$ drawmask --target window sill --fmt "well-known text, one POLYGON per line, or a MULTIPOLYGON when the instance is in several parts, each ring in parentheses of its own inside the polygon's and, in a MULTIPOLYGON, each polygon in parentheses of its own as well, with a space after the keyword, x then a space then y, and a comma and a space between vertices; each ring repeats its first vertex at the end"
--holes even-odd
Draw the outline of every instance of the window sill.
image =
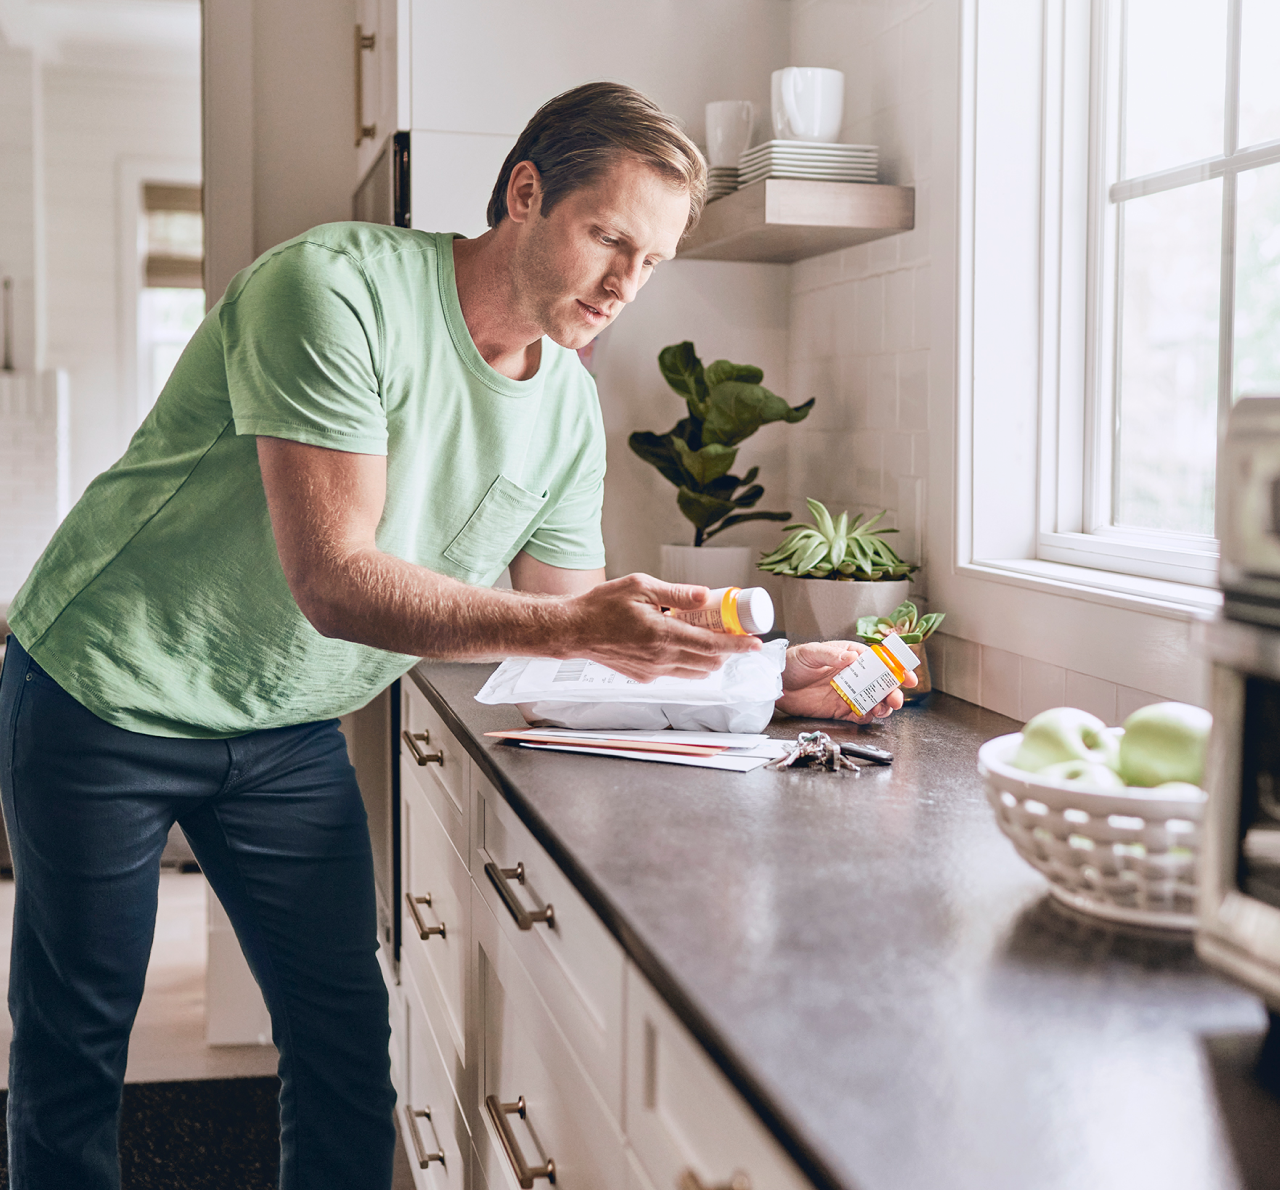
POLYGON ((978 560, 958 567, 959 572, 972 577, 1001 582, 1026 589, 1061 595, 1107 606, 1148 613, 1185 621, 1209 620, 1219 613, 1222 606, 1222 594, 1218 589, 1152 578, 1125 574, 1050 561, 1027 559, 978 560))

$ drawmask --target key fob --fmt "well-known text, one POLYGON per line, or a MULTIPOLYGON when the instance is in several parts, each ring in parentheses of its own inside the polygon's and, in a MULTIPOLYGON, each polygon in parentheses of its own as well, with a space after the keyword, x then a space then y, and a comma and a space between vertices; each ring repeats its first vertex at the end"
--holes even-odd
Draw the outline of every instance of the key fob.
POLYGON ((840 747, 841 752, 846 755, 868 760, 880 764, 891 764, 893 760, 893 754, 880 748, 868 744, 857 742, 841 742, 840 747))

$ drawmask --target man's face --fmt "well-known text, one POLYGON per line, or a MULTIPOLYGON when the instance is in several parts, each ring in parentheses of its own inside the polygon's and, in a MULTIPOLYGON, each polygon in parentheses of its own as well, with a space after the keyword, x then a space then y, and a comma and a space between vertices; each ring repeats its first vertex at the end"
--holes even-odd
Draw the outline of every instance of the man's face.
POLYGON ((545 219, 536 209, 527 213, 514 262, 518 297, 524 313, 552 340, 570 349, 582 348, 604 329, 636 295, 660 261, 673 257, 689 216, 689 194, 673 188, 638 157, 624 156, 593 184, 564 196, 545 219))

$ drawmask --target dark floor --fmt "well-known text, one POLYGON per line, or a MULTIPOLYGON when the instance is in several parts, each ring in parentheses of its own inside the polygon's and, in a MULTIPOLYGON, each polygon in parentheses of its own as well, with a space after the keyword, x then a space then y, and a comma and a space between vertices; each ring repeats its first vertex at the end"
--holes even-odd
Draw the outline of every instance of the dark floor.
MULTIPOLYGON (((124 1089, 120 1130, 121 1190, 276 1190, 278 1178, 278 1078, 261 1077, 127 1084, 124 1089)), ((0 1090, 0 1190, 8 1190, 7 1137, 4 1123, 8 1092, 0 1090)), ((392 1190, 412 1190, 414 1182, 402 1144, 397 1146, 392 1190)))
MULTIPOLYGON (((130 1084, 124 1087, 120 1132, 122 1190, 275 1190, 278 1177, 278 1081, 275 1077, 130 1084)), ((0 1152, 3 1169, 0 1188, 8 1190, 7 1139, 0 1152)))

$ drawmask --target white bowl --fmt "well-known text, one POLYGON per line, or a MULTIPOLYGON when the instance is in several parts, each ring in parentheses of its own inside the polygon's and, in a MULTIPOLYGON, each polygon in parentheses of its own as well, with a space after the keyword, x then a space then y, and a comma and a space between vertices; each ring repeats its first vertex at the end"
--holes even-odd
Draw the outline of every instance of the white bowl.
POLYGON ((1022 740, 1020 732, 988 740, 979 750, 978 767, 1001 830, 1010 838, 1019 854, 1049 879, 1052 894, 1077 910, 1116 921, 1190 931, 1195 926, 1197 865, 1205 794, 1168 797, 1167 792, 1129 787, 1118 790, 1094 790, 1044 781, 1010 764, 1022 740))

